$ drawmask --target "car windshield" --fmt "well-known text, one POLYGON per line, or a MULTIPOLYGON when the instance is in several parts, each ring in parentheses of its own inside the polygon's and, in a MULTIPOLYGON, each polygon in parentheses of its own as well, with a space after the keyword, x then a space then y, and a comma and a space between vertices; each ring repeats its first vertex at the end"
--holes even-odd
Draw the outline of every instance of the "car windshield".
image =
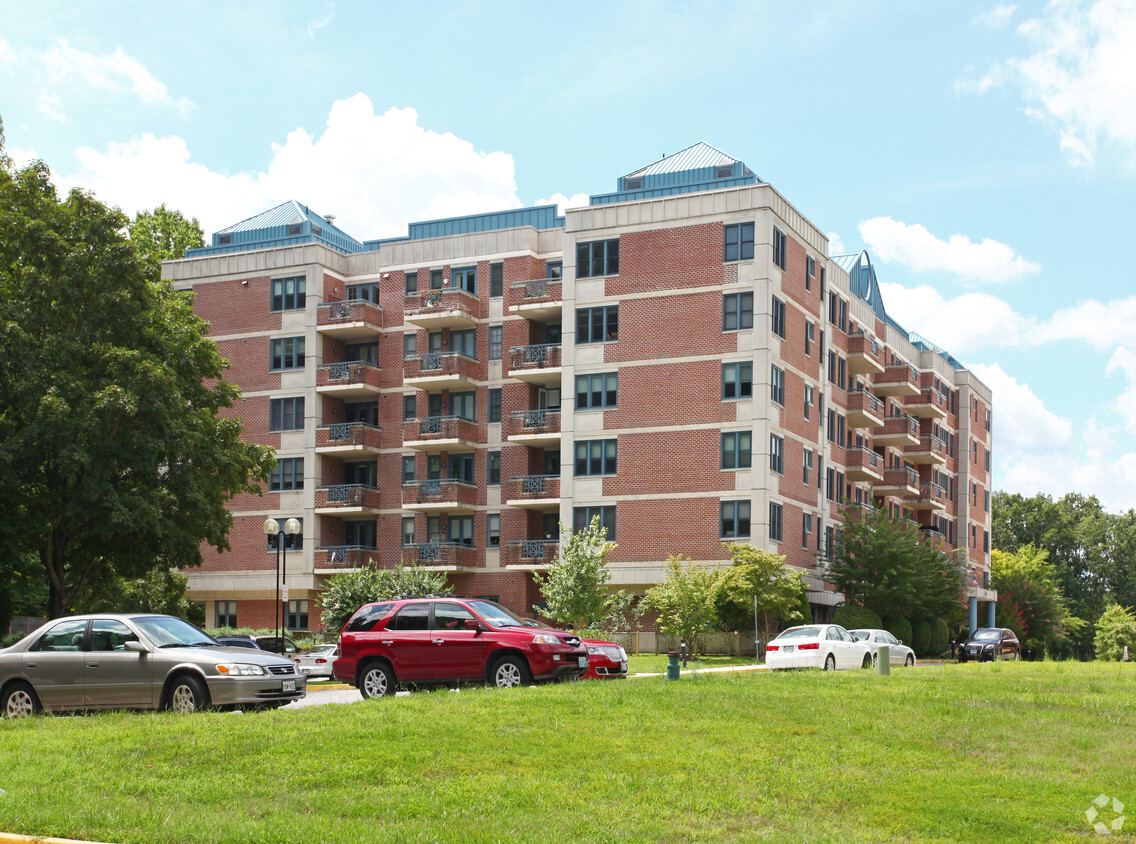
POLYGON ((160 647, 223 647, 220 643, 190 623, 178 618, 166 616, 154 616, 134 619, 134 622, 148 638, 160 647))
POLYGON ((975 632, 972 638, 978 640, 998 640, 1000 637, 1000 631, 995 629, 980 629, 975 632))
POLYGON ((822 634, 819 627, 805 627, 793 628, 783 632, 777 637, 778 639, 799 638, 817 638, 822 634))
POLYGON ((871 637, 871 633, 866 631, 850 631, 853 638, 857 641, 870 641, 871 637))
POLYGON ((528 626, 523 620, 495 602, 484 600, 473 600, 467 602, 467 606, 479 615, 485 623, 492 627, 511 627, 528 626))

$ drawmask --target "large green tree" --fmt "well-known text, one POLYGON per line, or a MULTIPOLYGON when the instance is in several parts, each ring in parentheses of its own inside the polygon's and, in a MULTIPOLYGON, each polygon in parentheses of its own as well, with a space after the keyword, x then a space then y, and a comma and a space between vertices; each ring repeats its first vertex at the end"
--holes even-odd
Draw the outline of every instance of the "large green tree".
POLYGON ((714 629, 719 620, 715 600, 720 577, 719 570, 701 562, 693 562, 681 554, 668 556, 667 565, 668 574, 664 581, 648 590, 646 598, 649 608, 657 613, 657 624, 661 632, 682 637, 686 642, 691 653, 695 652, 698 635, 714 629))
POLYGON ((257 492, 275 464, 272 449, 242 442, 240 420, 225 415, 240 392, 222 377, 227 365, 207 335, 207 325, 193 313, 190 296, 159 280, 157 265, 141 256, 125 234, 127 219, 79 189, 60 200, 42 161, 17 170, 4 155, 0 129, 0 512, 0 541, 8 554, 31 550, 38 555, 49 589, 48 614, 62 616, 108 566, 123 578, 144 576, 156 566, 185 567, 201 563, 201 542, 225 550, 232 519, 224 504, 236 493, 257 492))
POLYGON ((784 556, 765 551, 748 544, 733 543, 723 545, 731 556, 731 566, 720 570, 714 599, 719 618, 725 627, 732 630, 747 630, 756 624, 764 642, 768 639, 776 622, 782 620, 797 623, 806 620, 801 609, 805 591, 801 572, 785 566, 784 556))
POLYGON ((565 534, 561 525, 561 541, 557 558, 551 562, 545 574, 534 572, 533 576, 547 603, 546 616, 575 630, 581 630, 601 620, 608 612, 610 601, 606 587, 610 577, 606 562, 609 554, 618 546, 609 540, 597 514, 585 529, 565 534))
POLYGON ((1069 614, 1057 578, 1055 566, 1048 560, 1048 552, 1031 545, 1026 545, 1011 553, 995 549, 991 556, 991 585, 998 593, 996 620, 998 625, 1012 629, 1022 642, 1032 653, 1041 654, 1056 640, 1080 631, 1083 622, 1069 614))
POLYGON ((129 227, 129 237, 143 257, 155 263, 184 257, 186 250, 204 246, 204 235, 196 218, 186 219, 179 211, 167 209, 164 203, 152 211, 144 210, 138 212, 129 227))

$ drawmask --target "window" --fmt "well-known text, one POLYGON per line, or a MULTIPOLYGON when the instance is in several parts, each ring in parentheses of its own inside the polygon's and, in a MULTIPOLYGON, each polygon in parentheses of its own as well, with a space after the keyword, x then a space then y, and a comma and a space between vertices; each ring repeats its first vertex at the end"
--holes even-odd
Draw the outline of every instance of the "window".
POLYGON ((813 402, 814 388, 810 385, 805 385, 804 390, 803 416, 805 420, 810 420, 811 406, 813 402))
POLYGON ((460 289, 472 294, 476 294, 476 267, 464 267, 462 268, 456 268, 451 270, 451 288, 460 289))
POLYGON ((305 293, 306 285, 305 276, 295 277, 272 280, 271 310, 275 312, 305 308, 306 297, 305 293))
POLYGON ((450 479, 469 484, 474 484, 474 454, 468 454, 454 455, 452 453, 449 457, 449 475, 450 479))
POLYGON ((219 246, 231 245, 233 241, 232 234, 225 234, 223 235, 217 235, 217 242, 219 246))
POLYGON ((771 400, 778 405, 784 406, 785 402, 785 389, 784 382, 785 378, 784 371, 776 366, 771 366, 771 400))
POLYGON ((546 264, 546 278, 549 280, 561 280, 563 263, 562 261, 548 261, 546 264))
POLYGON ((575 475, 580 476, 594 476, 615 474, 617 463, 617 442, 614 438, 610 440, 598 440, 579 442, 575 443, 575 475))
POLYGON ((987 489, 984 493, 984 512, 990 512, 990 493, 987 489))
POLYGON ((783 537, 782 521, 783 519, 783 506, 779 503, 771 502, 769 506, 769 536, 771 541, 777 542, 781 542, 783 537))
POLYGON ((450 542, 468 546, 473 546, 473 515, 458 516, 450 515, 448 521, 448 538, 450 542))
POLYGON ((985 408, 985 430, 990 432, 991 428, 991 416, 992 412, 990 408, 985 408))
POLYGON ((749 329, 753 328, 753 292, 726 294, 723 298, 723 331, 728 331, 749 329))
POLYGON ((811 257, 806 257, 806 265, 805 288, 807 290, 811 290, 811 285, 812 281, 815 276, 815 260, 811 257))
POLYGON ((444 277, 443 270, 439 269, 430 271, 430 289, 435 290, 442 289, 444 286, 444 277))
POLYGON ((499 325, 494 325, 489 327, 488 335, 489 341, 489 360, 501 360, 503 353, 503 326, 499 325))
POLYGON ((418 272, 405 272, 405 293, 408 295, 414 294, 418 292, 418 272))
POLYGON ((812 532, 813 515, 810 513, 802 513, 802 548, 808 549, 809 545, 809 537, 812 532))
POLYGON ((784 468, 784 443, 783 438, 775 434, 771 434, 770 445, 770 470, 779 474, 783 474, 784 468))
POLYGON ((500 515, 497 513, 488 513, 486 516, 486 547, 500 547, 500 515))
POLYGON ((588 375, 577 375, 576 380, 576 397, 577 409, 613 408, 617 406, 617 397, 618 375, 614 373, 600 373, 588 375))
POLYGON ((377 464, 374 460, 357 462, 343 462, 343 471, 344 483, 372 487, 376 487, 377 464))
POLYGON ((715 179, 722 179, 731 178, 734 174, 734 165, 721 165, 715 167, 715 179))
POLYGON ((455 392, 450 394, 450 405, 451 415, 464 419, 472 421, 476 420, 475 398, 477 394, 473 391, 455 392))
POLYGON ((404 359, 408 359, 417 355, 417 333, 404 334, 404 359))
POLYGON ((237 617, 237 601, 233 600, 215 601, 215 627, 224 627, 235 628, 238 626, 237 617))
POLYGON ((380 292, 380 285, 376 282, 371 283, 357 284, 347 286, 347 299, 350 301, 365 301, 378 305, 380 300, 379 296, 380 292))
MULTIPOLYGON (((820 272, 820 276, 819 295, 822 302, 824 298, 826 283, 826 271, 824 267, 821 267, 820 272)), ((818 533, 819 535, 819 528, 818 533)))
POLYGON ((752 397, 752 362, 744 363, 723 363, 723 372, 722 395, 723 400, 744 399, 752 397))
POLYGON ((500 485, 501 479, 501 451, 491 451, 487 453, 487 485, 500 485))
POLYGON ((402 518, 402 546, 408 546, 414 544, 415 536, 415 517, 411 516, 402 518))
POLYGON ((803 452, 803 483, 808 484, 810 472, 813 464, 813 451, 806 449, 803 452))
POLYGON ((403 483, 409 483, 415 481, 415 457, 412 455, 406 455, 402 457, 402 479, 403 483))
POLYGON ((984 530, 983 552, 990 552, 990 531, 984 530))
POLYGON ((831 501, 835 500, 836 495, 835 488, 835 474, 834 469, 830 468, 826 470, 826 498, 831 501))
POLYGON ((476 329, 467 329, 462 331, 452 330, 450 333, 450 351, 472 359, 476 359, 476 329))
POLYGON ((724 262, 752 259, 754 255, 754 223, 728 225, 724 226, 724 262))
POLYGON ((307 630, 309 618, 308 613, 308 600, 304 599, 298 599, 287 601, 287 617, 286 626, 288 630, 307 630))
POLYGON ((598 506, 573 507, 573 529, 575 533, 585 530, 590 524, 595 515, 600 517, 600 526, 606 530, 606 540, 611 541, 616 541, 616 505, 598 506))
POLYGON ((785 234, 774 228, 773 237, 773 256, 774 264, 784 271, 787 266, 787 239, 785 234))
POLYGON ((806 323, 806 329, 804 349, 806 357, 811 354, 811 347, 814 341, 815 335, 815 324, 810 321, 806 323))
POLYGON ((304 426, 304 396, 270 400, 270 431, 301 430, 304 426))
POLYGON ((577 310, 577 343, 594 343, 614 341, 618 340, 618 304, 603 307, 583 308, 577 310))
POLYGON ((416 418, 416 394, 408 394, 403 396, 403 420, 411 420, 416 418))
POLYGON ((488 392, 488 423, 501 422, 502 410, 502 388, 490 388, 488 392))
POLYGON ((749 501, 722 501, 721 506, 721 531, 720 536, 725 539, 731 539, 746 538, 750 536, 750 528, 751 518, 750 513, 751 505, 749 501))
POLYGON ((828 353, 828 378, 829 382, 835 384, 836 382, 836 353, 830 350, 828 353))
POLYGON ((619 239, 581 243, 577 244, 577 278, 598 277, 619 274, 619 239))
POLYGON ((728 469, 747 468, 751 466, 752 432, 723 432, 722 436, 721 459, 722 469, 728 469))
POLYGON ((842 357, 838 356, 837 363, 837 384, 842 389, 846 389, 847 380, 846 377, 846 360, 842 357))
POLYGON ((644 180, 642 177, 626 178, 624 187, 626 191, 640 190, 643 188, 644 180))
POLYGON ((786 337, 786 308, 784 302, 774 296, 772 299, 772 329, 774 333, 783 339, 786 337))
POLYGON ((374 366, 378 366, 378 345, 375 341, 371 343, 365 343, 345 344, 344 349, 345 362, 363 362, 374 366))
POLYGON ((304 485, 303 470, 303 458, 282 458, 277 461, 277 466, 270 472, 269 491, 290 491, 303 489, 304 485))
POLYGON ((304 367, 305 353, 305 341, 303 337, 291 337, 271 340, 271 370, 299 369, 304 367))
POLYGON ((492 263, 490 266, 490 298, 503 297, 503 277, 504 263, 492 263))
POLYGON ((988 448, 984 448, 985 469, 986 473, 991 471, 991 452, 988 448))

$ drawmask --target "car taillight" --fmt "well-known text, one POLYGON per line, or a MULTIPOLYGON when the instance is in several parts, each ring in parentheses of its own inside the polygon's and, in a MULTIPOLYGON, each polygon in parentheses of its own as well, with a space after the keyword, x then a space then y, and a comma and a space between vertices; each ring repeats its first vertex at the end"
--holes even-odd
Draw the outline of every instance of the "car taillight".
POLYGON ((779 645, 778 645, 771 644, 766 646, 766 650, 769 651, 775 651, 779 650, 779 645))
POLYGON ((323 658, 318 658, 315 660, 317 664, 323 664, 327 662, 327 660, 323 658))
POLYGON ((797 650, 819 649, 819 643, 805 643, 797 646, 797 650))

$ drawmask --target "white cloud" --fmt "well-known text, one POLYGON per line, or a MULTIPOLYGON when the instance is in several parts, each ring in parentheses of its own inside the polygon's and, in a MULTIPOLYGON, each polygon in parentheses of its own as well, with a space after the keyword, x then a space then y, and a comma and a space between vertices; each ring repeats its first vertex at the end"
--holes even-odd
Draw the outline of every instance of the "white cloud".
POLYGON ((1120 372, 1126 376, 1127 383, 1125 388, 1113 403, 1113 407, 1120 416, 1124 427, 1129 433, 1136 434, 1136 355, 1124 346, 1119 346, 1115 350, 1106 367, 1106 374, 1111 375, 1116 372, 1120 372))
POLYGON ((512 155, 502 152, 479 153, 467 140, 419 127, 417 113, 413 108, 393 109, 377 116, 369 97, 359 94, 333 103, 323 133, 315 137, 301 127, 289 133, 283 144, 273 144, 271 161, 263 172, 222 174, 194 161, 185 140, 175 136, 160 138, 146 134, 123 143, 111 143, 103 152, 84 147, 76 151, 79 170, 58 180, 66 187, 79 185, 93 190, 103 201, 121 206, 129 214, 164 203, 200 220, 207 234, 294 197, 320 213, 337 215, 337 225, 361 240, 405 234, 407 222, 513 208, 522 204, 517 196, 512 155))
POLYGON ((1017 7, 1013 5, 1002 4, 997 6, 985 13, 971 17, 971 24, 982 26, 993 29, 999 29, 1008 25, 1017 7))
POLYGON ((935 236, 925 227, 919 224, 909 224, 886 217, 877 217, 860 222, 858 230, 872 253, 881 260, 887 262, 894 261, 917 271, 939 270, 953 273, 965 281, 1002 283, 1040 270, 1040 264, 1023 259, 1012 247, 987 237, 977 244, 964 235, 952 235, 945 241, 935 236))
POLYGON ((335 9, 334 5, 329 5, 329 9, 327 14, 322 17, 314 18, 310 21, 307 27, 307 33, 309 37, 314 38, 317 31, 328 26, 334 20, 335 9))
POLYGON ((887 313, 909 331, 913 330, 960 359, 971 357, 981 350, 993 347, 1017 346, 1029 342, 1035 330, 1035 323, 1031 318, 1020 315, 1004 300, 986 293, 972 292, 950 299, 945 298, 933 288, 925 285, 914 288, 888 283, 880 283, 879 287, 887 313))
POLYGON ((828 232, 826 236, 829 242, 828 254, 831 256, 836 256, 848 254, 845 250, 845 246, 843 241, 837 232, 828 232))
POLYGON ((1084 300, 1071 307, 1059 309, 1039 326, 1032 341, 1040 343, 1068 340, 1084 342, 1101 352, 1120 344, 1131 342, 1133 322, 1136 318, 1136 296, 1102 302, 1094 300, 1084 300))
POLYGON ((993 392, 995 439, 1002 450, 1017 455, 1045 455, 1066 450, 1072 439, 1072 423, 1049 410, 1027 384, 1020 383, 997 364, 989 365, 978 364, 970 368, 993 392))
POLYGON ((1115 145, 1126 156, 1129 167, 1136 169, 1136 110, 1129 105, 1136 100, 1136 7, 1130 0, 1099 0, 1089 3, 1072 0, 1054 0, 1048 4, 1044 16, 1027 20, 1019 26, 1016 33, 1029 43, 1032 53, 994 65, 980 80, 966 80, 955 86, 959 91, 983 93, 993 87, 1009 85, 1019 89, 1028 114, 1054 128, 1067 159, 1074 166, 1092 166, 1102 145, 1115 145))
POLYGON ((65 122, 66 118, 63 112, 61 101, 57 93, 47 90, 43 90, 40 94, 37 105, 40 112, 48 117, 61 122, 65 122))
POLYGON ((585 193, 580 193, 568 196, 558 192, 546 199, 537 199, 533 205, 545 205, 554 204, 558 206, 557 214, 562 216, 568 208, 575 208, 584 207, 590 205, 590 195, 585 193))

